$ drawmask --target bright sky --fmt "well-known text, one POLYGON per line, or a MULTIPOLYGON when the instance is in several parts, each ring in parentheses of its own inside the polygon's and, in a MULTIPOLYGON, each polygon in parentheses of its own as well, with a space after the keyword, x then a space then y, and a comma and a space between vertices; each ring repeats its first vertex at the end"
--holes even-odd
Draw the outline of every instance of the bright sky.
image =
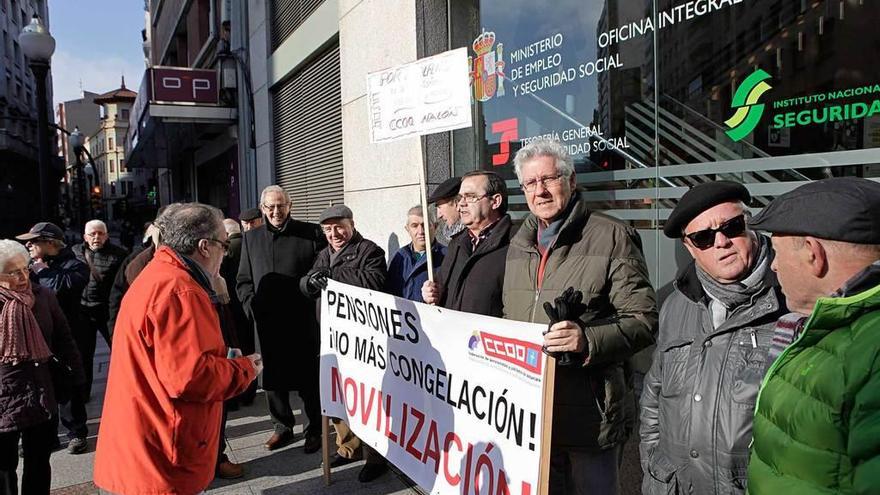
POLYGON ((80 98, 80 80, 84 90, 98 93, 102 93, 118 88, 124 73, 127 88, 138 92, 144 68, 141 31, 144 27, 144 0, 49 0, 49 29, 56 41, 56 50, 52 60, 53 98, 56 103, 80 98))

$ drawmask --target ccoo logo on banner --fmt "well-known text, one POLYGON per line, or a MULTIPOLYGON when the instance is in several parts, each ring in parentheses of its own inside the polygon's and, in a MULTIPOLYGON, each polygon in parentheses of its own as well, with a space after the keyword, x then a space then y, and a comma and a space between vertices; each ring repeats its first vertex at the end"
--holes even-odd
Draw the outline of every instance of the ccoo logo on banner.
POLYGON ((537 493, 541 436, 544 356, 541 351, 543 325, 516 322, 447 310, 330 281, 321 301, 321 399, 324 415, 344 419, 358 436, 426 490, 434 494, 497 493, 523 495, 537 493))

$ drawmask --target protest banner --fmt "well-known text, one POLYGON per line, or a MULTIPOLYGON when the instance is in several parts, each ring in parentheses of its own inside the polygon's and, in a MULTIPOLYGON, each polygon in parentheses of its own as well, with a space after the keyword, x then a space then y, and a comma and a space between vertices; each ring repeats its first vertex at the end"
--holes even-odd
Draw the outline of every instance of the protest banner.
POLYGON ((387 142, 411 136, 447 131, 471 126, 471 103, 466 48, 459 48, 409 63, 367 74, 367 92, 371 143, 387 142))
POLYGON ((431 494, 484 494, 537 495, 539 491, 539 460, 542 449, 542 422, 543 372, 548 360, 541 350, 542 332, 547 326, 499 319, 443 309, 331 281, 321 299, 321 331, 320 386, 323 415, 344 419, 356 435, 431 494))
MULTIPOLYGON (((421 59, 414 62, 367 74, 368 117, 371 143, 381 143, 416 135, 424 135, 472 126, 472 113, 470 91, 470 79, 466 48, 459 48, 421 59)), ((420 167, 420 193, 426 229, 429 217, 425 173, 425 150, 423 145, 423 162, 420 167)), ((434 268, 430 236, 426 236, 426 249, 429 281, 433 281, 434 268)))

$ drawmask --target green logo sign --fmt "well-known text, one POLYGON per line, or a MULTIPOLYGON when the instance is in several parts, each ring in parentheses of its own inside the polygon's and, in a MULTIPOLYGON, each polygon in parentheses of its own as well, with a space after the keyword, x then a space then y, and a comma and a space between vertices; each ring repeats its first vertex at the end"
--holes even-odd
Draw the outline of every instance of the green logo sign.
POLYGON ((724 122, 731 129, 725 132, 733 141, 740 141, 752 132, 761 119, 765 105, 756 103, 764 93, 773 88, 764 81, 772 77, 762 69, 758 69, 746 78, 736 90, 731 105, 736 111, 732 117, 724 122))

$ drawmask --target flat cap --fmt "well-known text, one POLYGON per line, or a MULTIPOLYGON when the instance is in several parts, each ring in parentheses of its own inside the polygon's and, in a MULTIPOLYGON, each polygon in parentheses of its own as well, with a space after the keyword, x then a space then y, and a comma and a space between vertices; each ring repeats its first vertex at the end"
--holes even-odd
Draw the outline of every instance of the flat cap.
POLYGON ((251 208, 244 210, 240 213, 239 218, 240 221, 252 221, 261 218, 262 214, 259 208, 251 208))
POLYGON ((23 241, 27 241, 39 238, 60 240, 64 240, 64 234, 61 228, 50 222, 39 222, 32 227, 28 233, 23 234, 16 236, 16 239, 23 241))
POLYGON ((330 219, 343 218, 352 219, 353 215, 352 211, 348 207, 343 204, 337 204, 329 207, 323 211, 320 215, 318 220, 320 224, 330 219))
POLYGON ((451 198, 458 195, 461 183, 461 177, 452 177, 439 184, 427 198, 428 203, 434 203, 440 200, 451 198))
POLYGON ((733 201, 741 201, 746 204, 750 203, 751 197, 747 189, 741 184, 730 181, 716 181, 700 184, 693 187, 683 195, 667 220, 663 229, 665 235, 670 238, 681 238, 684 230, 688 223, 707 209, 722 203, 733 201))
POLYGON ((858 177, 841 177, 820 180, 806 184, 776 198, 749 222, 753 229, 774 233, 810 236, 830 240, 861 244, 880 244, 880 183, 858 177))

